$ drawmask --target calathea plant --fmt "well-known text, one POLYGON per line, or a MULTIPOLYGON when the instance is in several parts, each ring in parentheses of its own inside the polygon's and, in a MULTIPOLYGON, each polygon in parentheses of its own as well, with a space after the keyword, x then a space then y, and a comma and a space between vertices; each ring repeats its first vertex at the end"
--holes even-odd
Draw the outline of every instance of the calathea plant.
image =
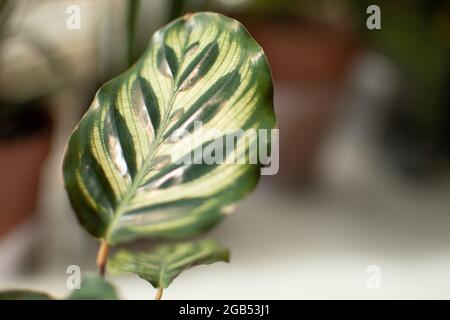
MULTIPOLYGON (((238 21, 215 13, 197 13, 186 15, 175 20, 155 33, 142 57, 125 73, 111 80, 99 89, 90 107, 74 131, 67 146, 63 168, 65 185, 72 205, 80 223, 90 234, 101 241, 97 262, 101 275, 105 273, 110 247, 141 238, 161 238, 171 241, 149 251, 139 252, 123 249, 110 259, 109 268, 112 274, 135 273, 158 289, 157 298, 161 297, 162 290, 188 266, 228 260, 228 251, 212 240, 188 241, 184 238, 201 235, 234 209, 234 205, 256 186, 260 173, 260 161, 251 161, 250 148, 262 145, 256 135, 238 135, 231 148, 216 143, 213 148, 207 148, 230 132, 265 129, 269 132, 276 124, 273 108, 273 92, 271 75, 265 55, 260 47, 238 21), (206 162, 198 158, 199 150, 212 150, 212 156, 222 155, 224 161, 206 162), (195 131, 195 123, 201 123, 203 129, 214 129, 217 134, 213 137, 195 131)), ((263 140, 264 147, 269 146, 267 140, 263 140)))

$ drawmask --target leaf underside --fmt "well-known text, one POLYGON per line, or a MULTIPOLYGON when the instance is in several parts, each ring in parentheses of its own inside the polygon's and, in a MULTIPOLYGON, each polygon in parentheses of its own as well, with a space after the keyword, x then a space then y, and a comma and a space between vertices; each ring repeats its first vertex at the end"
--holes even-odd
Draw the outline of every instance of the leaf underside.
MULTIPOLYGON (((66 151, 63 168, 65 184, 70 200, 80 222, 88 232, 113 244, 147 236, 179 237, 194 235, 212 226, 233 209, 233 205, 255 187, 259 176, 259 164, 176 164, 171 157, 179 151, 179 160, 206 142, 200 138, 187 152, 185 139, 174 142, 169 139, 175 130, 184 129, 192 133, 194 121, 201 121, 204 129, 214 128, 226 132, 241 129, 269 129, 275 126, 272 81, 267 61, 262 50, 239 22, 215 13, 198 13, 181 17, 155 33, 142 57, 131 69, 104 85, 97 93, 89 109, 72 134, 66 151)), ((225 155, 237 159, 242 158, 251 142, 225 155)))
POLYGON ((186 269, 196 265, 210 264, 221 261, 229 262, 229 251, 221 246, 214 240, 202 240, 200 241, 162 245, 149 252, 133 252, 125 250, 121 250, 108 261, 108 269, 112 274, 117 275, 128 273, 133 273, 148 281, 156 288, 167 288, 176 277, 186 269))

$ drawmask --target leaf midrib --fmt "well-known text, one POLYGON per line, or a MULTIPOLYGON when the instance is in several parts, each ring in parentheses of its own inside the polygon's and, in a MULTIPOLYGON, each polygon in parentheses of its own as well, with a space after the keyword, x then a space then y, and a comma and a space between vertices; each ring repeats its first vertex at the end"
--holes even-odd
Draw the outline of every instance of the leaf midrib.
MULTIPOLYGON (((167 128, 174 103, 175 96, 178 92, 178 88, 175 88, 176 82, 175 80, 178 75, 186 56, 184 54, 181 58, 177 74, 172 77, 172 91, 170 95, 170 99, 166 108, 167 111, 164 116, 160 129, 150 147, 150 152, 145 159, 142 166, 138 171, 130 187, 120 201, 113 213, 113 218, 110 223, 105 234, 105 240, 109 242, 114 231, 115 227, 122 216, 126 207, 135 194, 137 190, 141 185, 142 181, 152 164, 155 155, 161 143, 164 142, 163 135, 167 128)), ((183 50, 184 51, 188 41, 185 42, 183 50)), ((187 35, 188 40, 190 36, 190 30, 187 35)))
MULTIPOLYGON (((157 134, 156 138, 152 143, 150 147, 150 152, 145 159, 142 167, 138 171, 130 187, 127 191, 124 196, 120 201, 119 204, 113 213, 113 218, 108 228, 106 233, 105 240, 109 241, 116 225, 120 219, 124 212, 124 208, 127 206, 139 187, 140 187, 144 177, 153 163, 152 162, 160 144, 163 142, 162 138, 162 134, 167 128, 167 124, 168 116, 172 110, 168 110, 168 111, 164 117, 163 125, 157 134)), ((170 105, 172 107, 174 96, 176 95, 176 91, 171 94, 170 105)))

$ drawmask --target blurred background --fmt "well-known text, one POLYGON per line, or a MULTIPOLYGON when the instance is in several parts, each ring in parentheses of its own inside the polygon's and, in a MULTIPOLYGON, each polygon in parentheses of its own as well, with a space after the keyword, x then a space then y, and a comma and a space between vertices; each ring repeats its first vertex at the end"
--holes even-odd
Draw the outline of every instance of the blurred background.
MULTIPOLYGON (((115 0, 87 0, 55 1, 0 0, 0 288, 31 288, 61 295, 66 293, 67 265, 79 265, 83 271, 95 270, 95 254, 98 243, 78 226, 63 187, 61 167, 65 143, 101 84, 124 71, 141 54, 154 31, 185 12, 214 10, 240 20, 265 50, 273 73, 275 92, 275 106, 280 132, 280 172, 274 176, 264 176, 254 193, 241 204, 236 212, 210 233, 232 250, 231 263, 200 267, 182 274, 164 294, 167 299, 205 299, 416 298, 450 298, 450 123, 450 3, 446 1, 404 0, 392 1, 338 0, 149 0, 137 1, 115 0), (373 3, 381 8, 381 30, 369 30, 365 23, 370 16, 365 9, 373 3), (366 284, 371 275, 367 268, 374 265, 381 271, 381 287, 374 291, 366 284), (78 14, 80 18, 79 26, 72 18, 78 14)), ((112 279, 124 298, 146 299, 154 296, 150 285, 133 276, 112 279)))

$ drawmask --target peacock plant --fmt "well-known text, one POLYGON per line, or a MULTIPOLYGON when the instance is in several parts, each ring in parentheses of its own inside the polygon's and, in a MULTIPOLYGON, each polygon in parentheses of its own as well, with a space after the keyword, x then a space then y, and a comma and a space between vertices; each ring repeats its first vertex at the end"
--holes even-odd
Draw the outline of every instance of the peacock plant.
POLYGON ((182 16, 156 32, 141 58, 128 70, 101 87, 83 118, 72 133, 65 152, 63 171, 65 186, 72 206, 81 225, 101 242, 97 260, 100 273, 104 275, 110 246, 144 238, 177 239, 177 243, 166 244, 145 252, 120 251, 110 260, 113 273, 132 272, 147 280, 158 289, 157 298, 176 276, 189 266, 228 260, 228 251, 212 240, 188 241, 184 238, 200 235, 234 210, 235 204, 256 187, 262 165, 259 152, 255 162, 249 154, 251 147, 269 147, 270 142, 255 135, 238 136, 231 149, 215 142, 232 132, 270 130, 277 126, 273 108, 273 88, 269 65, 262 49, 238 21, 216 13, 202 12, 182 16), (224 161, 199 161, 198 155, 208 149, 216 160, 220 153, 224 161), (207 135, 207 130, 218 132, 215 136, 207 135), (203 130, 195 130, 199 122, 203 130))

